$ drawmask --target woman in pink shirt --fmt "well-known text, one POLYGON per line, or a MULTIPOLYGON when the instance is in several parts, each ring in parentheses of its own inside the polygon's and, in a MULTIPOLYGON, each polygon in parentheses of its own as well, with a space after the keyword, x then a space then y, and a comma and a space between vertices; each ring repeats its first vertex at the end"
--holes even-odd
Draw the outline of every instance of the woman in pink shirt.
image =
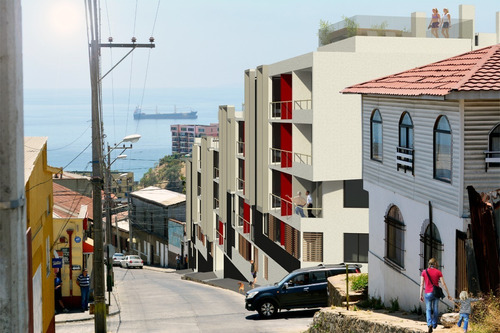
POLYGON ((438 265, 437 259, 431 258, 428 263, 428 269, 424 270, 421 275, 420 292, 420 301, 424 302, 425 299, 426 309, 426 316, 428 328, 428 332, 430 333, 434 330, 432 329, 437 327, 438 315, 438 307, 439 299, 434 297, 433 292, 433 285, 438 286, 440 281, 447 294, 449 299, 452 300, 444 280, 442 273, 437 269, 438 265), (424 293, 424 288, 425 290, 425 296, 424 293))

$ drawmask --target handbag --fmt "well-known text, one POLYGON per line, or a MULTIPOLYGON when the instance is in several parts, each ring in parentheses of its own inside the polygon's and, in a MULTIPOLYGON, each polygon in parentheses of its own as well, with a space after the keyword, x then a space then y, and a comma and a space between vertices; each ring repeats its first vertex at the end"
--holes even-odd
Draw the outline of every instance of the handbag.
POLYGON ((430 276, 428 272, 428 270, 426 270, 427 275, 429 279, 429 280, 433 286, 433 288, 432 292, 433 296, 437 299, 443 299, 445 296, 443 292, 442 288, 437 285, 434 285, 430 276))

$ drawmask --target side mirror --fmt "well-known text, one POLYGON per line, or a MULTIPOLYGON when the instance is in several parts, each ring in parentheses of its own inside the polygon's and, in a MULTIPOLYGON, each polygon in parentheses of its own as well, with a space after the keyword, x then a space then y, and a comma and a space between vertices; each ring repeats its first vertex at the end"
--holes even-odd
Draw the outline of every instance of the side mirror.
POLYGON ((283 289, 285 289, 285 290, 289 288, 289 284, 286 282, 285 284, 284 282, 283 289))

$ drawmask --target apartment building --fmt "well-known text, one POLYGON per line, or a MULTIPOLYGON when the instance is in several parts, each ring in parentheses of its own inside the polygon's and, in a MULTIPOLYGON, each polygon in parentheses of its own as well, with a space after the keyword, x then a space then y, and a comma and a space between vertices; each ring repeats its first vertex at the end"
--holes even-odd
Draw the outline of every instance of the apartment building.
POLYGON ((218 137, 218 124, 214 123, 208 125, 185 125, 183 124, 171 125, 172 143, 172 154, 181 154, 185 155, 190 154, 192 150, 192 146, 194 142, 194 138, 205 136, 209 136, 218 137))
MULTIPOLYGON (((355 31, 335 25, 327 33, 327 41, 314 52, 244 71, 245 104, 241 112, 229 105, 219 106, 219 139, 203 138, 195 141, 191 160, 187 163, 187 234, 191 237, 190 266, 202 271, 214 271, 218 276, 251 280, 249 259, 255 261, 258 273, 258 284, 274 283, 293 269, 325 263, 362 263, 365 273, 368 269, 369 197, 362 184, 362 129, 360 96, 340 94, 341 90, 349 85, 446 58, 475 48, 473 24, 474 7, 461 5, 456 34, 447 39, 429 38, 424 13, 415 13, 405 21, 407 26, 392 29, 385 24, 383 29, 363 29, 358 25, 355 31), (306 200, 306 190, 311 194, 312 210, 299 206, 306 200)), ((377 18, 383 22, 392 22, 390 18, 377 18)))
POLYGON ((407 310, 418 306, 418 288, 422 271, 427 268, 427 261, 433 257, 437 259, 452 297, 457 297, 463 289, 473 292, 495 290, 499 287, 500 265, 498 259, 498 239, 500 232, 500 45, 498 44, 393 75, 348 87, 343 92, 362 94, 363 142, 363 171, 364 187, 369 193, 370 248, 369 255, 369 294, 380 297, 387 305, 391 299, 398 299, 401 306, 407 310), (481 193, 482 216, 473 219, 474 196, 478 196, 476 191, 481 193), (479 218, 488 223, 478 227, 479 218), (493 251, 488 251, 489 244, 493 244, 493 251))

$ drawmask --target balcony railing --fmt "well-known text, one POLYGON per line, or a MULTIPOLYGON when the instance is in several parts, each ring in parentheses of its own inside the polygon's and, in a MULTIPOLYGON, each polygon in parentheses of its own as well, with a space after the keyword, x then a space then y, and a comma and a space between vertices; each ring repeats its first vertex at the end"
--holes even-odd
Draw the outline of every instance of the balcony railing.
POLYGON ((414 149, 402 147, 397 147, 396 150, 397 170, 403 169, 406 174, 406 171, 411 171, 412 175, 414 175, 414 149))
POLYGON ((269 153, 270 151, 270 163, 273 164, 281 164, 281 167, 291 167, 292 165, 292 152, 276 148, 270 148, 269 153))
POLYGON ((215 167, 214 168, 214 179, 219 179, 219 168, 215 167))
POLYGON ((295 205, 292 200, 288 199, 284 199, 274 194, 270 193, 270 207, 275 210, 280 209, 280 216, 290 216, 295 213, 303 218, 308 218, 312 212, 313 217, 320 218, 322 214, 322 208, 318 207, 314 207, 310 209, 305 206, 303 207, 295 205), (302 212, 304 216, 301 216, 301 210, 302 212))
POLYGON ((214 199, 213 206, 214 204, 214 209, 218 209, 219 207, 219 202, 218 198, 212 198, 214 199))
POLYGON ((312 165, 312 156, 308 154, 298 153, 294 153, 294 162, 295 162, 308 165, 312 165))
POLYGON ((269 119, 282 119, 280 118, 288 119, 292 119, 292 110, 307 110, 312 109, 312 99, 304 99, 302 100, 280 101, 270 102, 269 109, 269 119))
POLYGON ((237 150, 237 154, 240 155, 244 155, 245 151, 245 143, 241 141, 237 141, 236 144, 237 150))
POLYGON ((293 105, 293 109, 296 110, 308 110, 312 109, 312 100, 310 99, 304 99, 302 100, 295 100, 293 105))
POLYGON ((201 190, 202 190, 201 186, 198 186, 197 189, 198 189, 197 194, 199 197, 201 194, 201 190))
POLYGON ((238 214, 236 214, 237 227, 243 227, 244 223, 244 218, 238 214))
POLYGON ((487 173, 488 167, 500 167, 500 151, 484 151, 485 155, 485 170, 487 173))
POLYGON ((237 189, 239 190, 243 190, 244 188, 245 182, 246 181, 240 178, 237 178, 237 189))
MULTIPOLYGON (((321 27, 318 32, 319 42, 319 46, 330 44, 354 36, 402 37, 437 38, 433 33, 433 29, 428 28, 431 18, 429 17, 397 17, 383 16, 357 15, 328 26, 321 27)), ((449 38, 473 38, 473 20, 467 20, 451 19, 448 31, 449 38)), ((444 37, 442 29, 442 25, 435 29, 440 39, 444 37)))

